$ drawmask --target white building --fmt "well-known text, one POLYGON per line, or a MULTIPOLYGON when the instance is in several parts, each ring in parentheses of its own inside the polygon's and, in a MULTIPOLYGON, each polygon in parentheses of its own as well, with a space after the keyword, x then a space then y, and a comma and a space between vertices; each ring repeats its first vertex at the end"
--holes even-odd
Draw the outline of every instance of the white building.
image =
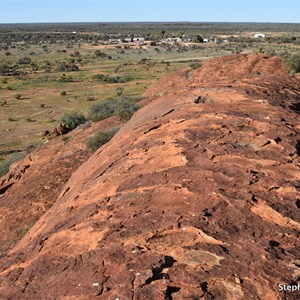
POLYGON ((265 38, 266 35, 262 33, 257 33, 253 35, 255 36, 253 37, 258 38, 265 38))
POLYGON ((144 42, 145 40, 145 38, 143 37, 134 37, 133 40, 133 42, 144 42))

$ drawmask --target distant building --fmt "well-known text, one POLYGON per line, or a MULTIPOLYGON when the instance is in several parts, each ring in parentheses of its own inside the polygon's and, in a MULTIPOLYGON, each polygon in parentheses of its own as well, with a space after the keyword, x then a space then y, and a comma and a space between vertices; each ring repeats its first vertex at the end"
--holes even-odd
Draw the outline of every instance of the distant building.
POLYGON ((256 38, 265 38, 266 35, 262 33, 255 33, 254 36, 256 38))
POLYGON ((134 37, 133 40, 133 42, 144 42, 145 40, 145 38, 143 37, 134 37))
POLYGON ((133 42, 133 39, 131 38, 124 38, 123 41, 125 43, 129 43, 133 42))

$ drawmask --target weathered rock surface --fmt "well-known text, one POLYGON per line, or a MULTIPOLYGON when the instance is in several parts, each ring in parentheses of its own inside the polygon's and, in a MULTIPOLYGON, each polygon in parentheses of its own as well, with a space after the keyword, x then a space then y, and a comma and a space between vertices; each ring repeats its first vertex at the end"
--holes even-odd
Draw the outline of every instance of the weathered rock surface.
POLYGON ((295 284, 299 279, 300 182, 299 161, 300 147, 299 96, 300 84, 297 78, 289 76, 280 59, 276 57, 238 55, 214 59, 187 76, 186 70, 161 80, 145 94, 154 98, 134 116, 109 143, 105 145, 75 171, 54 204, 11 251, 0 260, 0 299, 218 299, 299 299, 300 293, 278 292, 278 283, 295 284))
POLYGON ((52 140, 30 154, 20 161, 11 166, 9 173, 0 179, 0 228, 1 232, 0 241, 0 256, 4 256, 7 251, 15 245, 30 228, 55 202, 65 184, 76 169, 92 155, 86 148, 86 140, 97 131, 101 131, 114 126, 122 124, 117 116, 104 121, 94 124, 90 127, 85 129, 77 129, 64 136, 52 140))

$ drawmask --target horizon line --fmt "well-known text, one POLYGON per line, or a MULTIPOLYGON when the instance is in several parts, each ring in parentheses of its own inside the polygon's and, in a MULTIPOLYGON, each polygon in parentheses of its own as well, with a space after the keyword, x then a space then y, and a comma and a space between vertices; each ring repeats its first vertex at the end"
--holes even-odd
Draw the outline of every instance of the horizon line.
POLYGON ((148 24, 182 24, 186 23, 207 24, 207 23, 212 24, 291 24, 300 25, 300 22, 290 22, 284 21, 284 22, 262 21, 66 21, 68 22, 60 21, 44 21, 46 22, 41 21, 39 22, 8 22, 0 23, 0 25, 10 25, 33 24, 102 24, 100 23, 109 24, 121 24, 119 23, 128 24, 139 24, 143 23, 148 24))

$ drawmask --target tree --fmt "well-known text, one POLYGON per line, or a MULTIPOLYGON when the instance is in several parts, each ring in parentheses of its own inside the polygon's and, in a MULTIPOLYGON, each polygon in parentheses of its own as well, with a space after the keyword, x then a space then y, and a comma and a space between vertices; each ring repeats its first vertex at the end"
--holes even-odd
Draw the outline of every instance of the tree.
POLYGON ((192 40, 194 43, 203 43, 203 38, 201 36, 197 35, 198 36, 194 36, 192 40))

